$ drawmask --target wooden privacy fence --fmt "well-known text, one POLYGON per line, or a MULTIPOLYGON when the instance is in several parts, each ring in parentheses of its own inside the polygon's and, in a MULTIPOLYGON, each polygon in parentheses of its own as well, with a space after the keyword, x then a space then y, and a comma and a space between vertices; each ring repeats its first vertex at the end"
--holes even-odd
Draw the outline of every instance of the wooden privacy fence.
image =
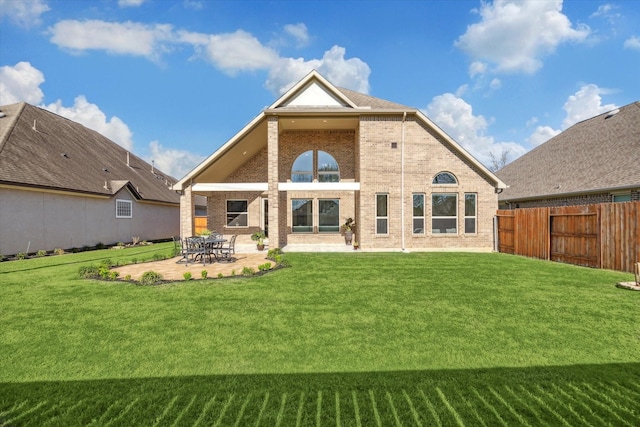
POLYGON ((497 211, 497 245, 499 252, 515 254, 542 259, 613 270, 633 272, 635 263, 640 261, 640 202, 626 202, 573 206, 519 209, 497 211))
POLYGON ((207 219, 209 219, 205 216, 197 216, 195 217, 194 218, 194 233, 197 235, 204 230, 207 229, 207 219))

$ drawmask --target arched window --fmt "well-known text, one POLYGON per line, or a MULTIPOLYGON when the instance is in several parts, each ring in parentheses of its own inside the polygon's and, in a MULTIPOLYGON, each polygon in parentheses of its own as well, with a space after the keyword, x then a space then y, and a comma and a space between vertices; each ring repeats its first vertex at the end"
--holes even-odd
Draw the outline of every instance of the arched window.
POLYGON ((456 177, 452 174, 448 172, 439 172, 434 178, 432 182, 432 184, 456 184, 458 183, 456 177))
POLYGON ((291 179, 292 182, 313 182, 315 178, 319 182, 340 182, 339 166, 335 158, 328 153, 320 150, 317 151, 309 150, 297 157, 292 166, 291 179), (316 168, 314 171, 314 155, 316 168))
POLYGON ((291 178, 292 182, 313 182, 313 151, 310 150, 303 153, 295 160, 293 164, 291 178))

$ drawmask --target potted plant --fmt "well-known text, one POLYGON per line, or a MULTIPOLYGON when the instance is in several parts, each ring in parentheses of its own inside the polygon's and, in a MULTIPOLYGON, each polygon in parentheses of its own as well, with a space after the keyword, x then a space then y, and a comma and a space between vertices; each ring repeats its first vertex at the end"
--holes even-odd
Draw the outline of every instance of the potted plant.
POLYGON ((359 248, 359 243, 356 241, 354 241, 353 244, 353 248, 354 250, 358 250, 359 248))
POLYGON ((264 244, 264 240, 266 237, 265 233, 261 230, 251 235, 251 239, 257 243, 257 249, 261 251, 264 250, 265 245, 264 244))
POLYGON ((345 244, 349 246, 352 242, 354 231, 356 225, 354 221, 350 216, 341 227, 341 231, 342 231, 345 237, 345 244))

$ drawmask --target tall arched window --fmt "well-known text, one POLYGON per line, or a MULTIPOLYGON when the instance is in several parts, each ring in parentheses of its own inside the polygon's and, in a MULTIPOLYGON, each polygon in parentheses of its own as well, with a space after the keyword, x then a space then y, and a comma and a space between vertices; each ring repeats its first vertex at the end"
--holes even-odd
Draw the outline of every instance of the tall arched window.
POLYGON ((448 172, 439 172, 434 178, 432 182, 432 184, 456 184, 458 183, 456 177, 452 174, 448 172))
POLYGON ((292 166, 291 179, 292 182, 313 182, 315 178, 319 182, 340 182, 339 166, 335 158, 328 153, 320 150, 317 151, 309 150, 297 157, 292 166), (314 162, 317 167, 314 169, 314 162))

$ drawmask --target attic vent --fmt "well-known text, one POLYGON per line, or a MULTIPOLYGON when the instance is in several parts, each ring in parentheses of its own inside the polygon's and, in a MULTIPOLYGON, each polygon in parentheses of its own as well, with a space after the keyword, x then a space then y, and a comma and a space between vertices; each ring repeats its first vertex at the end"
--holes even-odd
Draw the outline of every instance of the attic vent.
POLYGON ((65 158, 69 158, 70 157, 66 154, 68 153, 61 153, 61 156, 65 158))
POLYGON ((6 114, 4 112, 0 111, 0 118, 2 118, 6 117, 6 114))
POLYGON ((103 170, 103 171, 107 173, 110 171, 105 167, 101 169, 103 170))
POLYGON ((610 111, 605 117, 605 119, 608 119, 612 117, 617 114, 620 110, 618 109, 617 109, 610 111))

